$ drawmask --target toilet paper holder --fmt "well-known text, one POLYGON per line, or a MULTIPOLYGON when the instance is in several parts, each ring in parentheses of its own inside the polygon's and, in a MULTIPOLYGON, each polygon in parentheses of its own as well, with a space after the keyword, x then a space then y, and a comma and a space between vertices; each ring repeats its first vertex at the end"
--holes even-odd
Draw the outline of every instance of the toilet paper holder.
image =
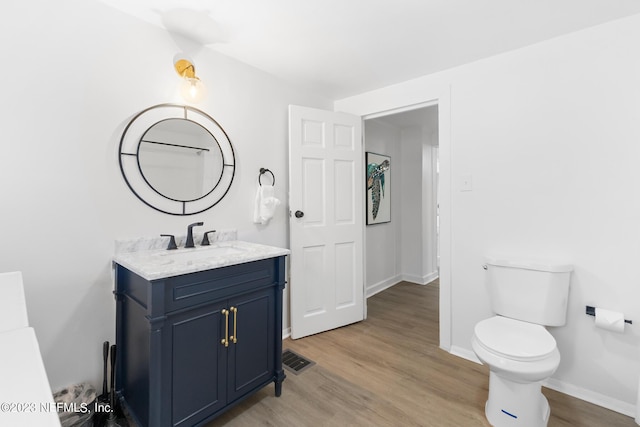
MULTIPOLYGON (((591 306, 586 306, 586 314, 591 316, 595 316, 595 307, 591 306)), ((629 320, 625 319, 624 322, 628 324, 632 324, 632 320, 629 320)))

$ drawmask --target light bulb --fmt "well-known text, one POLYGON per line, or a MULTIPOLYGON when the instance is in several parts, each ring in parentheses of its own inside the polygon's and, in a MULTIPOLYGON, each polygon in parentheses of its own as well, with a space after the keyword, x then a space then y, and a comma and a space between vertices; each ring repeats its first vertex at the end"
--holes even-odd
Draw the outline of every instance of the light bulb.
POLYGON ((183 79, 180 85, 180 93, 184 100, 190 103, 198 103, 203 100, 206 94, 206 87, 198 77, 194 77, 190 78, 187 77, 183 79))

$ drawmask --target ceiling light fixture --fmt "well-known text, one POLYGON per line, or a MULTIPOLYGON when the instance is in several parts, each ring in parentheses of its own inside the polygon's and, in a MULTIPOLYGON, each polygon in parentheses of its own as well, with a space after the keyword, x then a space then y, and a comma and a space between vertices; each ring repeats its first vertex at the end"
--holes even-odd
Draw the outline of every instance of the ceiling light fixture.
POLYGON ((195 66, 192 60, 180 54, 179 54, 174 57, 174 66, 177 73, 184 79, 180 85, 180 92, 182 97, 189 103, 199 103, 204 97, 206 93, 206 89, 203 83, 195 74, 195 66))

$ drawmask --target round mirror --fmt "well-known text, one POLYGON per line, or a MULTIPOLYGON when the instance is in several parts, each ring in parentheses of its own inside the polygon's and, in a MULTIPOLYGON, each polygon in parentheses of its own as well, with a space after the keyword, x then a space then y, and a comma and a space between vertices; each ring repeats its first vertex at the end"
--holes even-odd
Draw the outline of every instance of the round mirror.
POLYGON ((147 109, 135 116, 127 126, 123 134, 120 145, 120 166, 125 180, 135 195, 146 204, 159 211, 176 215, 189 215, 199 213, 214 206, 226 195, 232 182, 235 169, 235 157, 233 148, 226 134, 217 122, 203 112, 192 107, 169 104, 162 104, 147 109))
POLYGON ((139 146, 138 159, 141 172, 146 181, 155 191, 168 198, 181 201, 191 201, 203 197, 215 188, 222 176, 223 168, 223 162, 222 151, 212 134, 200 125, 189 120, 179 119, 167 119, 153 125, 142 135, 139 146))

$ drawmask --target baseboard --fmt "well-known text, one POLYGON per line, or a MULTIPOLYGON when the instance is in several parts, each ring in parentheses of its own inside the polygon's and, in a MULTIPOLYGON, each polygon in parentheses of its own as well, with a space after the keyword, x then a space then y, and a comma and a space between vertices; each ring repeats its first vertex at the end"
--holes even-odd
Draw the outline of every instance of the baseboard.
MULTIPOLYGON (((613 411, 634 418, 636 415, 636 409, 635 405, 615 399, 605 395, 582 388, 553 378, 550 378, 543 382, 543 386, 554 390, 605 408, 609 409, 613 411)), ((473 351, 468 349, 456 346, 452 346, 449 352, 454 355, 479 364, 482 364, 473 351)))
POLYGON ((614 411, 632 418, 636 416, 636 409, 635 405, 615 399, 605 395, 589 390, 561 381, 550 377, 549 379, 543 382, 543 386, 571 396, 614 411))
POLYGON ((454 355, 476 363, 481 365, 481 362, 477 357, 473 351, 458 346, 452 345, 450 350, 449 351, 450 353, 454 355))
POLYGON ((282 338, 283 340, 290 337, 291 335, 291 329, 290 327, 288 328, 283 329, 282 334, 282 338))
POLYGON ((423 284, 422 277, 420 276, 408 274, 403 274, 399 275, 399 280, 417 284, 423 284))
POLYGON ((367 298, 372 296, 389 288, 403 280, 401 276, 397 275, 368 287, 365 293, 367 298))
POLYGON ((400 280, 418 284, 420 285, 424 285, 428 284, 439 277, 437 271, 436 271, 429 274, 422 276, 403 274, 400 275, 400 280))
POLYGON ((424 276, 423 275, 422 284, 425 285, 426 285, 439 278, 439 273, 437 270, 433 272, 424 276))

